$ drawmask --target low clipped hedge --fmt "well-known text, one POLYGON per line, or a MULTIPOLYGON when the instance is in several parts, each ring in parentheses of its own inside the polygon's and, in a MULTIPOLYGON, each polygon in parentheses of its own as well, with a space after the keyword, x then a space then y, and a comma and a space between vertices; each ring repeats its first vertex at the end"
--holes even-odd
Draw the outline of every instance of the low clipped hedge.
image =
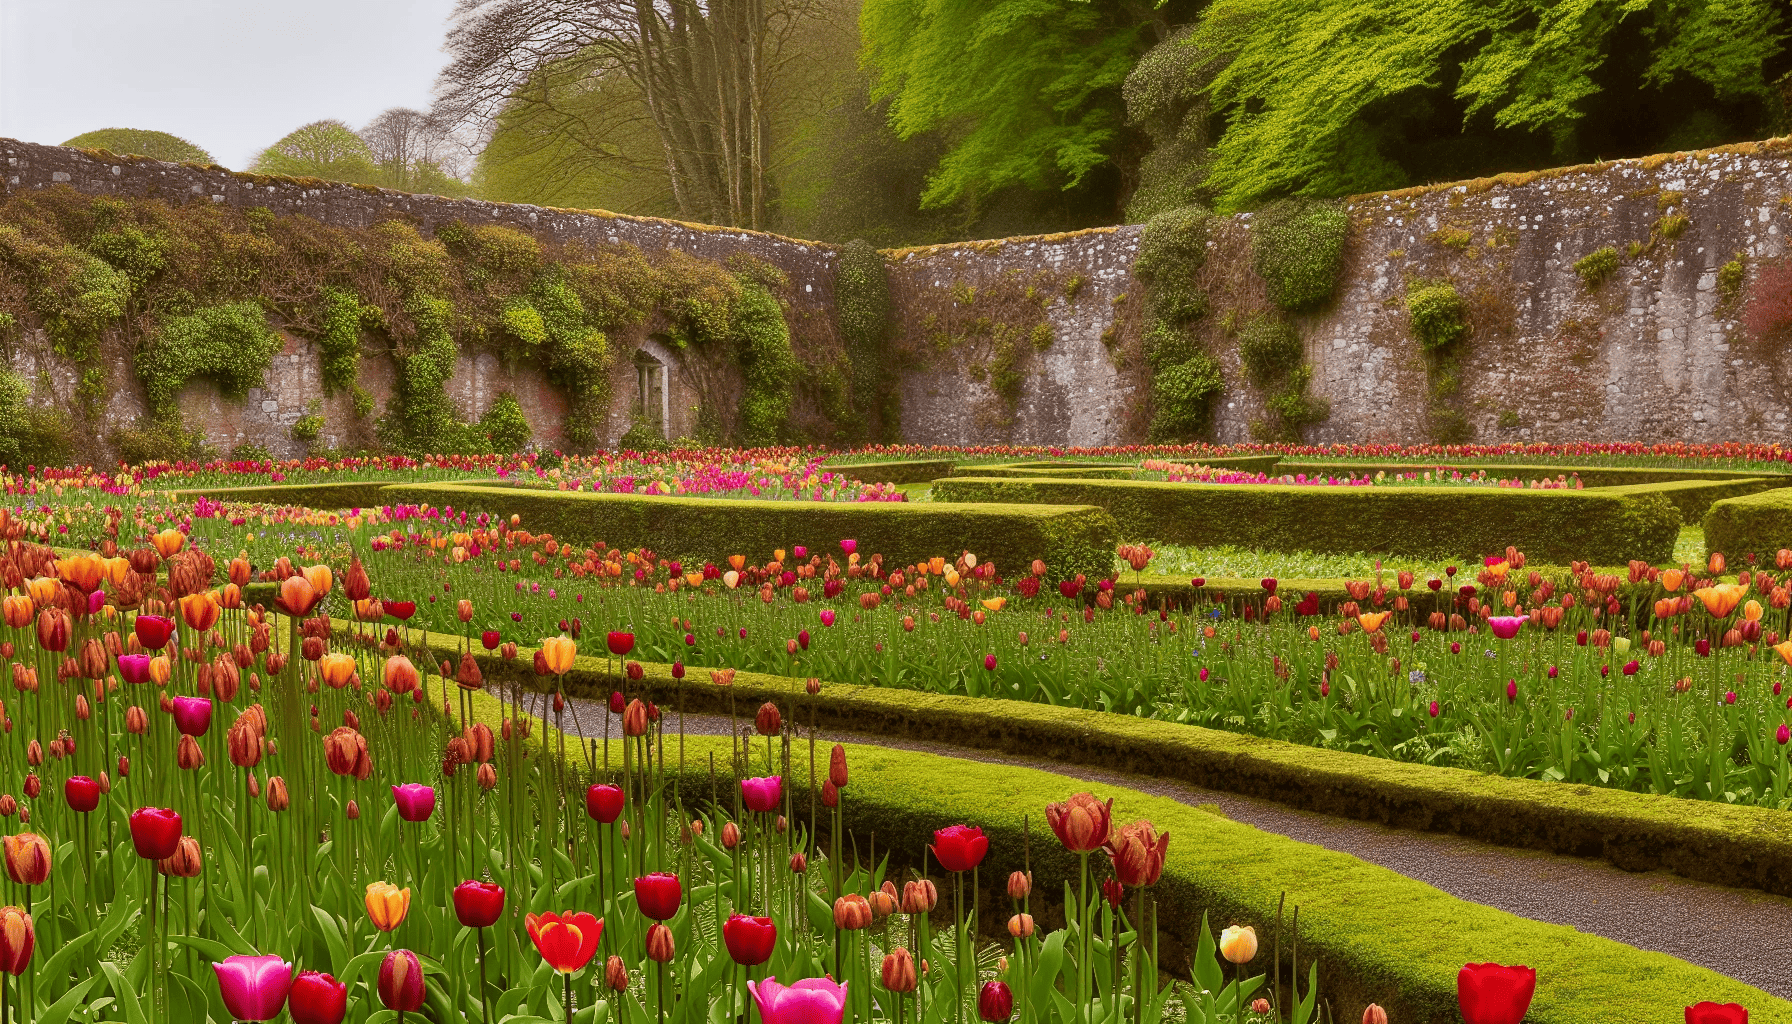
POLYGON ((968 550, 1012 574, 1043 558, 1054 580, 1082 573, 1094 578, 1110 573, 1117 536, 1113 518, 1100 508, 1084 507, 939 503, 762 501, 535 490, 497 486, 424 483, 388 486, 382 493, 387 503, 436 505, 508 516, 517 513, 532 531, 584 543, 600 541, 623 548, 648 547, 663 554, 720 561, 730 554, 766 552, 799 544, 832 551, 842 538, 856 538, 861 554, 880 553, 896 563, 968 550))
POLYGON ((1717 501, 1710 506, 1702 521, 1708 552, 1721 552, 1738 563, 1750 552, 1769 561, 1779 550, 1792 547, 1792 490, 1776 489, 1717 501))
POLYGON ((1462 462, 1408 463, 1390 462, 1350 462, 1282 460, 1276 468, 1276 474, 1339 475, 1373 475, 1378 472, 1408 473, 1439 469, 1460 471, 1464 473, 1485 471, 1494 476, 1527 480, 1554 479, 1559 476, 1578 476, 1585 487, 1606 487, 1682 481, 1724 481, 1748 478, 1779 478, 1782 486, 1792 486, 1792 474, 1778 475, 1770 472, 1710 469, 1597 466, 1577 466, 1569 464, 1507 464, 1462 462))
POLYGON ((1516 545, 1535 560, 1565 564, 1577 559, 1602 564, 1623 564, 1634 558, 1657 563, 1671 558, 1681 520, 1675 508, 1661 495, 1627 495, 1589 491, 1400 487, 1396 488, 1211 484, 1094 480, 1010 480, 982 477, 952 477, 935 483, 934 496, 941 501, 1096 505, 1110 511, 1124 536, 1200 546, 1230 544, 1265 550, 1309 550, 1321 552, 1376 552, 1422 556, 1475 557, 1516 545))
MULTIPOLYGON (((977 477, 1000 477, 1068 479, 1132 479, 1138 471, 1136 463, 1096 462, 1081 462, 1065 460, 1037 460, 1023 462, 958 466, 953 471, 954 475, 977 477)), ((1190 458, 1183 461, 1213 468, 1252 473, 1270 473, 1280 461, 1279 455, 1261 456, 1233 456, 1213 458, 1190 458)))
POLYGON ((954 462, 947 460, 896 460, 885 462, 826 464, 820 468, 825 471, 844 474, 866 483, 890 483, 901 484, 925 482, 948 475, 954 469, 954 462))
POLYGON ((306 484, 280 484, 244 487, 206 487, 175 490, 167 493, 181 501, 204 497, 219 501, 303 506, 323 510, 381 507, 389 501, 382 494, 391 481, 360 481, 350 482, 306 484))
MULTIPOLYGON (((1168 974, 1186 978, 1187 950, 1195 944, 1204 913, 1213 929, 1235 922, 1256 925, 1262 945, 1254 967, 1265 969, 1279 899, 1300 908, 1301 965, 1319 961, 1321 994, 1338 1020, 1357 1020, 1370 1001, 1381 1004, 1395 1021, 1440 1024, 1456 1023, 1455 973, 1467 962, 1523 963, 1538 969, 1539 990, 1526 1019, 1539 1024, 1679 1020, 1680 1008, 1703 1000, 1743 1002, 1756 1022, 1792 1022, 1792 1005, 1742 983, 1669 956, 1473 904, 1360 859, 1287 839, 1174 801, 1107 786, 1094 786, 1100 796, 1114 796, 1117 823, 1144 817, 1174 837, 1155 896, 1168 974)), ((1056 842, 1043 820, 1044 807, 1087 785, 1053 773, 869 746, 847 746, 852 782, 841 792, 844 823, 856 848, 890 853, 893 867, 916 867, 933 830, 959 821, 979 825, 990 839, 990 851, 978 875, 987 920, 1000 923, 1008 905, 1001 891, 1008 873, 1029 863, 1045 905, 1076 875, 1077 862, 1056 842)), ((830 708, 864 697, 856 687, 829 687, 822 701, 800 697, 797 683, 738 674, 733 689, 749 717, 755 702, 766 697, 830 717, 830 708)), ((721 737, 687 737, 666 743, 667 770, 682 784, 707 793, 711 759, 725 761, 731 742, 721 737)), ((685 699, 712 707, 724 699, 723 690, 706 682, 677 684, 650 666, 648 695, 663 702, 675 691, 685 699)), ((794 741, 788 778, 798 809, 814 781, 803 745, 794 741)), ((600 661, 582 658, 567 679, 573 688, 603 680, 600 661)), ((496 697, 479 694, 475 713, 494 724, 500 714, 496 697)), ((566 746, 582 767, 590 767, 593 747, 575 741, 566 746)), ((1061 910, 1037 907, 1043 925, 1061 922, 1061 910)), ((558 747, 545 721, 537 733, 544 750, 558 747)), ((826 748, 816 752, 817 773, 826 772, 826 748)))
POLYGON ((1792 483, 1792 478, 1772 477, 1746 477, 1729 480, 1687 480, 1599 487, 1596 492, 1634 497, 1655 494, 1665 498, 1679 511, 1683 524, 1700 522, 1714 503, 1725 499, 1783 488, 1792 483))

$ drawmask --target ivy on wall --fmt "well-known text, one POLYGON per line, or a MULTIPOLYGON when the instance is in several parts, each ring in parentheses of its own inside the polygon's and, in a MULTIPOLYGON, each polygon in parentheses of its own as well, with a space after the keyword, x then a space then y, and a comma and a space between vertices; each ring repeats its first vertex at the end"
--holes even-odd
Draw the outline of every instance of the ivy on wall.
POLYGON ((1153 441, 1191 440, 1207 432, 1213 402, 1225 385, 1217 361, 1201 347, 1192 326, 1208 312, 1208 298, 1195 279, 1206 259, 1210 212, 1191 205, 1158 214, 1147 223, 1141 235, 1133 272, 1145 286, 1143 338, 1144 357, 1151 381, 1152 416, 1147 436, 1153 441))
POLYGON ((847 439, 857 441, 875 437, 889 442, 899 436, 900 393, 888 386, 885 356, 890 338, 890 302, 886 259, 881 252, 864 239, 856 239, 841 248, 835 286, 836 318, 850 366, 848 413, 850 420, 847 439))
POLYGON ((151 413, 159 419, 179 423, 178 394, 188 381, 201 376, 215 380, 226 397, 243 398, 250 388, 262 386, 272 358, 281 348, 281 338, 269 328, 262 308, 252 301, 203 308, 191 314, 166 318, 151 331, 137 354, 136 369, 144 384, 151 413))
POLYGON ((1409 282, 1405 302, 1411 329, 1424 355, 1428 384, 1428 410, 1434 440, 1444 443, 1457 443, 1471 439, 1474 431, 1455 400, 1460 388, 1462 349, 1471 332, 1466 306, 1452 281, 1445 278, 1438 280, 1416 280, 1409 282))

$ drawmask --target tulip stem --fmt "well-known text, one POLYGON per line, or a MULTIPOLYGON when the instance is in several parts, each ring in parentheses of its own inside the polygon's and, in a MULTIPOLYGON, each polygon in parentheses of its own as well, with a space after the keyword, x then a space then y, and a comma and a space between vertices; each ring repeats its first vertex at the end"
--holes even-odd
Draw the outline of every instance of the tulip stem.
POLYGON ((480 999, 482 1010, 482 1018, 486 1024, 490 1024, 490 1013, 488 984, 486 978, 486 953, 484 935, 484 927, 476 929, 476 936, 480 976, 480 999))
POLYGON ((564 974, 565 1019, 569 1024, 572 1020, 572 993, 571 972, 564 974))

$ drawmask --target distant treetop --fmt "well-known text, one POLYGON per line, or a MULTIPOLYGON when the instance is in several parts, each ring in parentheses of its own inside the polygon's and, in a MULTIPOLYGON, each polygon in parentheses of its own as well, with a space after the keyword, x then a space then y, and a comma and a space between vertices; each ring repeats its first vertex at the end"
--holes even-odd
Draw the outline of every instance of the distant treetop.
POLYGON ((178 136, 159 131, 114 127, 83 133, 65 141, 62 146, 104 150, 123 155, 137 155, 164 161, 209 164, 215 163, 213 157, 204 149, 178 136))
POLYGON ((262 152, 250 168, 255 173, 311 177, 350 182, 370 182, 376 177, 375 158, 368 144, 340 120, 321 120, 298 128, 262 152))

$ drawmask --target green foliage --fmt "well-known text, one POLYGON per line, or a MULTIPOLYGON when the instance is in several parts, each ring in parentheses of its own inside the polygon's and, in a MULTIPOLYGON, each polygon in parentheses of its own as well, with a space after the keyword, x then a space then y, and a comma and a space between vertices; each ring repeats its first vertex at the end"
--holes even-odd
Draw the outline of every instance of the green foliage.
POLYGON ((1128 122, 1149 134, 1153 146, 1141 161, 1136 189, 1128 201, 1125 219, 1131 223, 1147 222, 1160 213, 1208 202, 1211 197, 1201 184, 1209 172, 1208 104, 1203 91, 1217 67, 1201 59, 1200 51, 1186 44, 1194 26, 1185 26, 1144 53, 1127 77, 1123 87, 1128 122))
POLYGON ((979 199, 1008 185, 1034 189, 1071 188, 1110 159, 1123 137, 1120 88, 1138 55, 1153 42, 1150 23, 1120 5, 1056 0, 866 0, 859 13, 864 63, 875 70, 874 100, 889 98, 889 123, 903 140, 950 127, 954 141, 929 179, 921 200, 923 208, 979 199))
POLYGON ((28 288, 31 308, 41 319, 59 356, 79 361, 96 357, 100 335, 123 316, 131 295, 131 277, 96 256, 52 233, 47 237, 30 237, 15 224, 0 222, 0 268, 22 279, 28 288))
POLYGON ((115 229, 98 232, 88 241, 87 250, 126 275, 133 290, 140 289, 166 265, 166 240, 158 234, 144 231, 133 225, 126 224, 115 229))
POLYGON ((1199 317, 1206 313, 1207 299, 1193 279, 1205 263, 1211 213, 1199 207, 1183 207, 1164 212, 1153 218, 1143 229, 1133 270, 1135 275, 1148 286, 1148 314, 1155 319, 1180 324, 1199 317))
POLYGON ((1276 195, 1338 196, 1496 169, 1565 163, 1593 155, 1612 137, 1602 115, 1658 107, 1673 115, 1655 119, 1647 135, 1630 142, 1631 152, 1652 152, 1683 121, 1714 98, 1732 139, 1757 137, 1762 103, 1773 94, 1766 72, 1783 54, 1785 17, 1782 6, 1769 0, 1731 0, 1721 3, 1639 0, 1621 5, 1593 1, 1519 0, 1501 5, 1468 0, 1399 0, 1367 6, 1354 0, 1215 0, 1188 44, 1221 68, 1206 90, 1217 112, 1227 117, 1208 183, 1228 212, 1276 195), (1447 133, 1454 127, 1459 137, 1424 146, 1410 145, 1412 135, 1447 133))
POLYGON ((1253 435, 1262 440, 1299 442, 1301 426, 1324 419, 1329 413, 1329 403, 1307 394, 1313 371, 1311 365, 1303 363, 1304 349, 1296 326, 1276 314, 1266 313, 1250 318, 1239 332, 1241 361, 1252 383, 1268 392, 1264 402, 1273 419, 1252 424, 1253 435))
POLYGON ((134 465, 152 462, 210 459, 210 452, 203 429, 188 430, 176 419, 145 418, 133 426, 116 430, 111 437, 112 445, 120 461, 134 465))
POLYGON ((1721 266, 1718 270, 1716 284, 1720 302, 1727 305, 1735 302, 1740 295, 1746 279, 1746 269, 1742 254, 1738 253, 1736 257, 1721 266))
POLYGON ((1425 351, 1439 350, 1451 345, 1467 335, 1466 308, 1451 281, 1445 280, 1436 282, 1415 281, 1409 287, 1406 298, 1406 305, 1414 336, 1425 351))
POLYGON ((308 444, 319 437, 325 424, 325 419, 321 414, 314 412, 309 412, 293 423, 290 429, 291 436, 297 441, 308 444))
POLYGON ((274 460, 273 453, 266 446, 254 443, 244 442, 233 447, 228 454, 231 461, 248 462, 265 462, 274 460))
POLYGON ((630 427, 616 442, 616 448, 621 451, 650 452, 670 450, 674 445, 644 419, 634 418, 630 427))
POLYGON ((1160 368, 1152 377, 1152 398, 1155 411, 1149 427, 1149 438, 1154 442, 1182 440, 1197 436, 1206 429, 1210 417, 1212 400, 1224 387, 1219 365, 1206 353, 1198 352, 1185 361, 1160 368))
MULTIPOLYGON (((883 405, 887 390, 884 357, 889 338, 889 296, 885 256, 866 241, 856 239, 841 248, 835 284, 836 317, 851 371, 848 393, 851 418, 850 440, 860 440, 870 436, 869 426, 883 405)), ((879 437, 884 440, 894 439, 886 424, 879 437)))
POLYGON ((209 165, 215 163, 213 157, 204 149, 180 137, 159 131, 123 128, 107 128, 84 133, 64 141, 61 146, 102 150, 121 155, 137 155, 170 162, 183 162, 209 165))
POLYGON ((454 306, 446 299, 419 294, 407 300, 403 309, 414 325, 414 337, 398 354, 399 365, 393 399, 396 417, 388 423, 388 440, 399 450, 414 454, 457 450, 462 426, 445 389, 456 365, 458 350, 451 329, 454 306))
POLYGON ((745 384, 741 407, 743 441, 749 445, 770 445, 782 440, 794 396, 793 386, 797 363, 791 348, 790 332, 778 300, 763 286, 754 281, 743 284, 735 304, 733 320, 738 333, 739 353, 745 384))
POLYGON ((1350 220, 1341 204, 1286 201, 1270 204, 1252 219, 1252 244, 1255 267, 1267 284, 1271 299, 1282 309, 1295 311, 1319 305, 1331 297, 1340 268, 1350 220))
POLYGON ((1304 353, 1298 331, 1290 322, 1272 314, 1261 314, 1248 321, 1240 333, 1240 353, 1242 362, 1251 381, 1260 386, 1266 385, 1298 368, 1304 353))
POLYGON ((136 372, 144 383, 150 410, 159 420, 178 421, 179 411, 176 403, 180 389, 195 377, 212 377, 226 396, 240 398, 251 388, 262 386, 268 366, 282 344, 280 336, 270 329, 260 306, 252 301, 204 308, 187 316, 166 318, 146 339, 136 358, 136 372))
POLYGON ((508 454, 526 450, 533 438, 532 430, 515 396, 509 392, 501 392, 479 422, 479 427, 489 441, 496 452, 508 454))
POLYGON ((373 153, 365 141, 344 123, 336 120, 321 120, 300 127, 260 153, 250 168, 254 173, 300 177, 311 177, 343 182, 372 182, 377 174, 373 153))
POLYGON ((1575 262, 1573 266, 1586 288, 1590 290, 1595 289, 1617 270, 1620 264, 1619 255, 1615 247, 1607 246, 1588 254, 1575 262))
POLYGON ((321 351, 321 377, 325 393, 330 394, 340 390, 353 390, 357 388, 360 353, 360 333, 363 314, 362 308, 354 293, 339 288, 327 287, 321 293, 318 316, 321 327, 317 336, 321 351))
POLYGON ((20 469, 26 464, 22 457, 23 439, 30 429, 29 408, 28 402, 31 392, 29 381, 0 367, 0 465, 20 469))

